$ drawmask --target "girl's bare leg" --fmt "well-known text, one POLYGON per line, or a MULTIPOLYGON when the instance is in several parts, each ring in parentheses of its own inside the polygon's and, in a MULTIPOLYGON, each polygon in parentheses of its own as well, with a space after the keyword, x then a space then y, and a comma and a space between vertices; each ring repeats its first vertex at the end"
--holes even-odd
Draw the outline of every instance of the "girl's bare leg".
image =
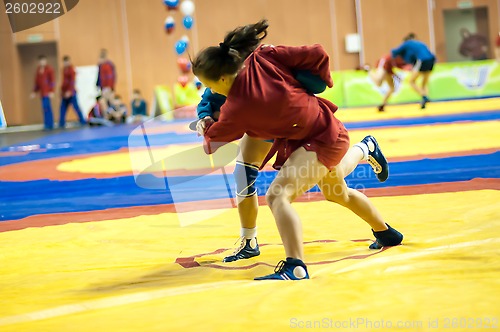
POLYGON ((323 194, 327 200, 337 203, 349 209, 369 224, 374 231, 383 231, 388 229, 380 214, 371 201, 362 193, 352 188, 348 188, 344 178, 344 171, 342 166, 340 163, 320 181, 319 186, 323 194))
POLYGON ((267 192, 266 199, 269 206, 275 218, 278 229, 285 248, 285 252, 287 257, 303 259, 302 225, 299 216, 291 204, 294 199, 307 191, 315 185, 328 173, 328 169, 318 161, 316 153, 312 151, 307 151, 303 148, 299 148, 290 157, 283 166, 267 192))

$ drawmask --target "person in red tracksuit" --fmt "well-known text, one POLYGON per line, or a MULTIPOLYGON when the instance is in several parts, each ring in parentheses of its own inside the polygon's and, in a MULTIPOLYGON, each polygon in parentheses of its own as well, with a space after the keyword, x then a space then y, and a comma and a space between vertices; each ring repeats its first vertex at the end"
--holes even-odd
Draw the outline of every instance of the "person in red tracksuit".
POLYGON ((35 97, 37 92, 38 92, 41 98, 44 115, 44 130, 52 130, 54 125, 53 120, 53 115, 52 110, 51 103, 50 99, 52 99, 54 95, 53 91, 55 86, 54 71, 51 66, 47 64, 47 59, 45 55, 40 55, 38 58, 39 64, 36 71, 35 78, 35 82, 34 89, 31 95, 31 99, 35 97))
POLYGON ((342 122, 335 117, 337 106, 325 99, 307 93, 294 76, 295 70, 306 70, 322 79, 329 87, 333 86, 329 65, 329 57, 321 45, 295 47, 264 45, 256 47, 267 34, 267 20, 237 28, 227 34, 222 43, 202 50, 192 62, 193 72, 205 86, 214 92, 227 97, 226 102, 221 107, 218 122, 208 121, 198 127, 205 140, 204 147, 208 154, 214 153, 218 147, 247 135, 255 139, 274 140, 273 147, 266 160, 277 151, 275 166, 280 170, 266 193, 266 200, 275 219, 285 249, 286 259, 278 263, 274 273, 254 279, 300 280, 310 278, 303 260, 302 226, 299 216, 290 203, 318 184, 326 199, 350 209, 371 226, 376 242, 370 245, 370 249, 379 249, 385 246, 393 246, 401 243, 403 235, 388 225, 372 203, 363 193, 348 187, 344 179, 363 158, 373 165, 378 177, 384 176, 383 181, 388 177, 388 164, 373 136, 368 136, 349 150, 349 135, 342 122))
POLYGON ((63 56, 63 76, 61 88, 61 101, 60 112, 59 127, 64 129, 65 125, 65 117, 68 106, 71 104, 77 114, 79 121, 81 125, 85 125, 86 123, 81 110, 78 104, 75 86, 75 80, 76 74, 74 68, 72 64, 69 56, 63 56))
POLYGON ((116 73, 114 64, 107 58, 107 50, 102 48, 98 65, 98 75, 96 85, 100 88, 101 92, 108 90, 114 91, 115 87, 116 79, 116 73))

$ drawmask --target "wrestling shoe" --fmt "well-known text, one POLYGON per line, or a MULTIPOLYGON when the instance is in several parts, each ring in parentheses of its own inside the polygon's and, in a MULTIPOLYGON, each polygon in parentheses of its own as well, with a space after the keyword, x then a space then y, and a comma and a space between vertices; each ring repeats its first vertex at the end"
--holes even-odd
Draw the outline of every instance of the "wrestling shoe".
POLYGON ((389 175, 389 168, 388 163, 379 146, 376 140, 372 135, 367 135, 361 142, 368 146, 368 157, 367 161, 375 172, 377 177, 380 182, 385 182, 389 175), (367 144, 371 141, 374 147, 372 151, 370 148, 370 144, 367 144))
POLYGON ((247 239, 245 237, 241 237, 241 242, 239 247, 235 251, 232 255, 228 256, 223 259, 223 262, 231 262, 242 259, 246 259, 260 255, 259 246, 257 242, 257 238, 247 239))
POLYGON ((427 96, 423 96, 420 106, 421 106, 421 109, 425 109, 426 108, 426 104, 430 101, 428 97, 427 96))
POLYGON ((391 227, 390 225, 386 224, 388 228, 387 230, 383 231, 376 232, 372 230, 373 233, 376 239, 377 240, 368 247, 371 249, 380 249, 386 246, 395 246, 401 243, 403 239, 403 235, 399 232, 391 227))
POLYGON ((199 120, 200 119, 197 119, 189 123, 188 128, 189 126, 189 129, 196 132, 197 131, 196 127, 199 120))
POLYGON ((259 277, 254 278, 254 280, 298 280, 309 279, 309 277, 306 265, 300 259, 286 258, 286 261, 280 261, 274 269, 274 273, 265 276, 259 277))

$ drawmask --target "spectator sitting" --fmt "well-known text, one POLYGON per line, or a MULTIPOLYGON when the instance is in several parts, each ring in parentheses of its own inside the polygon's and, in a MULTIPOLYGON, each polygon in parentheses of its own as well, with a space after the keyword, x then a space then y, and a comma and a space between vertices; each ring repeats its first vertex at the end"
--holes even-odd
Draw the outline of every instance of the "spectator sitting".
POLYGON ((110 99, 110 106, 107 110, 107 116, 108 120, 112 121, 112 122, 117 124, 126 122, 127 114, 127 109, 125 105, 123 103, 120 96, 115 94, 114 98, 110 99))
POLYGON ((143 97, 141 95, 140 90, 136 89, 133 92, 133 98, 131 104, 132 115, 128 118, 127 122, 130 123, 140 123, 145 121, 148 119, 147 112, 147 104, 143 97))
POLYGON ((88 115, 88 122, 90 126, 113 126, 113 123, 107 119, 106 120, 105 114, 107 113, 107 109, 109 108, 107 100, 100 95, 96 97, 96 103, 90 111, 88 115))

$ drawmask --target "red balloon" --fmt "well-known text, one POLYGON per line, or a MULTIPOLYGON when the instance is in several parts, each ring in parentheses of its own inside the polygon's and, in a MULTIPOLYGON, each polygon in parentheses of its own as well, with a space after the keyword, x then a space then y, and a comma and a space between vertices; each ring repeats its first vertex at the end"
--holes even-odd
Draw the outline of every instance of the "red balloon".
POLYGON ((188 76, 184 75, 180 75, 182 76, 179 76, 177 80, 179 84, 183 87, 185 87, 187 84, 189 80, 188 76))
POLYGON ((175 29, 175 27, 173 26, 171 27, 166 27, 166 33, 170 35, 175 29))
POLYGON ((180 58, 177 59, 177 62, 178 66, 182 73, 186 74, 190 72, 191 70, 191 65, 190 61, 185 58, 180 57, 180 58))
POLYGON ((167 33, 167 34, 171 34, 174 31, 175 27, 175 21, 173 17, 172 16, 168 16, 165 21, 164 23, 164 27, 167 33))

